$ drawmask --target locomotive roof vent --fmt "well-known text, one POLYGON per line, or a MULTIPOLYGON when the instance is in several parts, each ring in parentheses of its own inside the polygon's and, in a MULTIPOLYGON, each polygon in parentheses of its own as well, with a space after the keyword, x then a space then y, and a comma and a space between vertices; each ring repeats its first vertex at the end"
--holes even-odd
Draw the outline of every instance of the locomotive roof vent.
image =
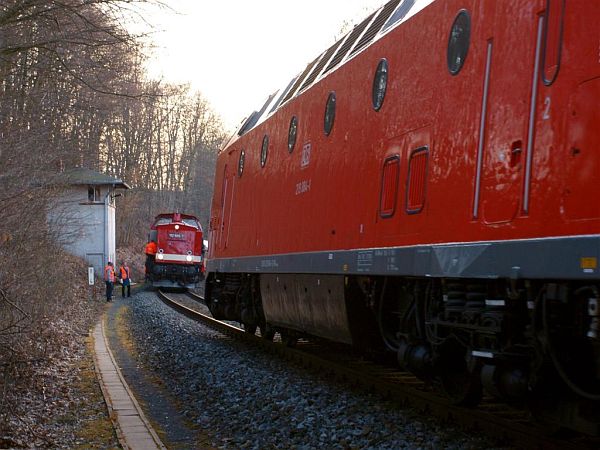
POLYGON ((380 36, 418 13, 435 0, 392 0, 371 14, 357 25, 353 29, 310 62, 301 73, 293 78, 279 96, 275 99, 278 91, 270 96, 259 111, 254 111, 243 123, 237 132, 237 136, 242 136, 257 125, 260 121, 276 111, 280 107, 316 82, 347 59, 369 45, 380 36))
POLYGON ((259 120, 264 114, 270 104, 277 93, 277 91, 269 96, 265 102, 262 107, 259 111, 253 111, 248 118, 240 128, 237 134, 241 136, 247 132, 251 129, 257 124, 259 120))

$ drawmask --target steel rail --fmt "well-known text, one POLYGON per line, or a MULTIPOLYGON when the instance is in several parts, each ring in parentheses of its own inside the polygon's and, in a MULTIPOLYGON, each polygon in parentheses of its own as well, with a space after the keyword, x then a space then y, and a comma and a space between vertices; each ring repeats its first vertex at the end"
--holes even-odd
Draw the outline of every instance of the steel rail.
MULTIPOLYGON (((512 408, 502 403, 486 402, 476 409, 457 406, 452 404, 445 398, 429 389, 426 384, 407 372, 363 360, 351 359, 344 362, 325 359, 322 353, 314 352, 315 344, 305 345, 306 348, 313 348, 312 352, 303 349, 300 343, 297 349, 269 341, 189 308, 177 302, 159 290, 158 295, 164 303, 193 320, 200 322, 233 338, 242 340, 261 347, 270 353, 300 364, 305 367, 313 368, 335 376, 340 380, 351 384, 365 387, 402 404, 435 416, 444 421, 471 431, 485 432, 486 436, 493 437, 519 448, 568 449, 579 450, 587 448, 599 448, 599 440, 595 438, 560 439, 549 435, 548 429, 533 423, 527 412, 512 408), (361 368, 350 367, 353 362, 361 368)), ((198 301, 205 301, 201 296, 188 292, 187 295, 198 301)))

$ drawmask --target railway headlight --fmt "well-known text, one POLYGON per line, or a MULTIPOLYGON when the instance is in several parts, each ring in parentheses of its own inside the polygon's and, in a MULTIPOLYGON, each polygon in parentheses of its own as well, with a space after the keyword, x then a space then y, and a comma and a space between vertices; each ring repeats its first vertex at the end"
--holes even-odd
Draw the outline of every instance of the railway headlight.
POLYGON ((179 230, 180 226, 177 224, 174 226, 175 230, 179 230))
POLYGON ((186 255, 186 260, 187 262, 191 262, 193 258, 192 257, 191 255, 186 255))

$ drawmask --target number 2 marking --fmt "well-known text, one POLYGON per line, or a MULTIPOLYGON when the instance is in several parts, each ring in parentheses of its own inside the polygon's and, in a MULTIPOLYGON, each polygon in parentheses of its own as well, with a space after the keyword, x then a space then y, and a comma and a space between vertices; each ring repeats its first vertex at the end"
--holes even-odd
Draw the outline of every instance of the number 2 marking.
POLYGON ((545 107, 542 118, 543 120, 547 120, 550 119, 550 115, 551 99, 550 97, 546 97, 544 101, 545 107))

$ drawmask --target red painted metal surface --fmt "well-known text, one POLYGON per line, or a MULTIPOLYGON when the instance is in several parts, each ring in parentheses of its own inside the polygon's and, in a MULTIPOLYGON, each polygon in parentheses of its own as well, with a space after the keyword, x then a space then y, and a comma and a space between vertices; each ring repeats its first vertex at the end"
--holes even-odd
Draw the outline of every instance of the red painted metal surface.
POLYGON ((151 228, 157 231, 157 244, 158 250, 156 263, 160 264, 164 263, 175 264, 190 265, 188 264, 200 265, 201 261, 197 260, 193 262, 184 260, 186 256, 197 257, 202 256, 203 244, 203 234, 201 226, 197 218, 191 215, 175 214, 161 214, 155 218, 155 221, 151 228), (158 255, 160 254, 164 255, 161 259, 158 255))
MULTIPOLYGON (((560 36, 561 1, 527 0, 510 1, 438 0, 387 33, 281 107, 247 133, 231 142, 219 153, 210 224, 211 258, 332 250, 595 234, 600 233, 600 115, 598 108, 600 97, 600 1, 567 1, 560 36), (471 16, 471 37, 468 55, 460 73, 451 76, 445 62, 449 31, 459 10, 466 9, 471 16), (400 158, 398 191, 393 215, 381 217, 381 191, 394 185, 381 180, 387 157, 400 158), (389 63, 387 93, 380 111, 373 110, 371 97, 374 71, 382 57, 389 63), (429 148, 424 177, 416 180, 418 191, 407 193, 410 155, 421 147, 429 148), (323 131, 325 103, 331 91, 336 93, 336 117, 329 137, 323 131), (288 152, 288 128, 292 115, 298 118, 297 142, 292 152, 288 152), (263 168, 259 161, 264 134, 269 136, 268 158, 263 168), (552 8, 547 33, 540 29, 546 6, 552 8), (552 85, 541 82, 540 71, 547 78, 559 71, 552 85), (477 186, 477 159, 481 147, 481 177, 477 186), (243 173, 239 175, 240 151, 245 153, 243 173), (486 78, 488 51, 490 63, 486 78)), ((387 194, 384 208, 391 210, 387 194)))

